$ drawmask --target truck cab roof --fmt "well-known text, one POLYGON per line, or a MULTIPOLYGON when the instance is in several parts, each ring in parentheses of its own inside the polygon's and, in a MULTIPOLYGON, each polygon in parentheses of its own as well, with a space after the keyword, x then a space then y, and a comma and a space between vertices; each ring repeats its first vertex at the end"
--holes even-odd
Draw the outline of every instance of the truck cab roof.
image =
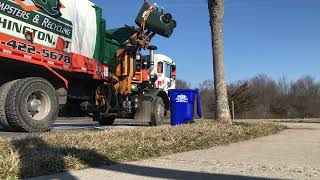
POLYGON ((155 61, 161 61, 166 62, 170 64, 175 64, 175 62, 169 57, 165 55, 161 54, 156 54, 154 55, 155 61))

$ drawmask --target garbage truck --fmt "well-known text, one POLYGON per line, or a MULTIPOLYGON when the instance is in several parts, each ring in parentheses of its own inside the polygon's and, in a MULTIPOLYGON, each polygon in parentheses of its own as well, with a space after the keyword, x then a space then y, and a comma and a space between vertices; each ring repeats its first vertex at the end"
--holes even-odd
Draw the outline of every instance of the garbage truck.
POLYGON ((11 131, 34 132, 42 132, 50 130, 58 115, 60 106, 70 103, 78 105, 83 113, 91 117, 102 125, 112 125, 116 118, 127 118, 143 120, 154 126, 160 125, 170 105, 167 92, 154 86, 158 78, 150 74, 155 65, 154 58, 157 47, 151 44, 151 40, 157 35, 169 38, 172 34, 177 25, 171 14, 166 12, 155 4, 151 4, 145 0, 135 20, 136 26, 126 26, 114 29, 107 29, 106 22, 102 15, 102 9, 88 0, 54 0, 50 1, 34 0, 1 0, 0 5, 0 125, 7 130, 11 131), (149 60, 143 62, 143 55, 145 51, 149 52, 149 60))

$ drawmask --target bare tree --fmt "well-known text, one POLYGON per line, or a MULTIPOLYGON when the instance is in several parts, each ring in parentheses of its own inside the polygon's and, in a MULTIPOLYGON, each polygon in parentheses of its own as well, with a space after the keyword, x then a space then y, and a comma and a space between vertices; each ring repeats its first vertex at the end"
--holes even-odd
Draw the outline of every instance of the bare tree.
POLYGON ((291 85, 291 87, 289 95, 292 109, 293 117, 298 118, 308 118, 317 117, 319 105, 320 89, 320 85, 314 81, 316 80, 310 76, 306 76, 299 79, 291 85))
POLYGON ((237 118, 241 118, 243 114, 255 108, 256 104, 255 105, 255 101, 257 97, 252 93, 248 82, 246 81, 237 81, 239 82, 232 83, 228 85, 228 94, 229 104, 230 106, 232 102, 234 103, 235 111, 235 117, 237 118))
POLYGON ((250 112, 249 111, 248 117, 250 118, 254 118, 259 117, 265 119, 271 118, 275 118, 272 113, 270 113, 271 104, 275 101, 275 96, 276 98, 279 94, 279 90, 276 82, 275 81, 264 74, 259 74, 249 80, 249 84, 251 91, 257 98, 255 99, 256 103, 256 108, 250 112))
POLYGON ((204 118, 209 119, 214 119, 216 118, 215 113, 214 114, 216 108, 215 103, 215 96, 211 96, 215 93, 214 90, 214 84, 212 80, 205 80, 199 84, 199 88, 201 99, 202 106, 201 106, 204 118))
MULTIPOLYGON (((236 118, 241 119, 270 119, 293 118, 320 118, 320 113, 319 109, 320 105, 320 82, 310 76, 304 76, 295 81, 289 81, 284 77, 282 77, 276 81, 264 74, 260 74, 246 80, 238 81, 232 83, 227 86, 229 105, 234 101, 236 118)), ((213 80, 206 80, 199 84, 199 88, 201 96, 203 114, 205 118, 216 118, 215 111, 217 108, 215 97, 211 95, 215 93, 213 80)))
POLYGON ((216 107, 216 115, 217 119, 221 122, 228 123, 232 123, 231 119, 229 106, 228 101, 227 89, 225 80, 224 65, 224 60, 223 37, 223 31, 222 31, 224 15, 224 0, 208 0, 208 7, 210 19, 210 23, 212 36, 213 62, 214 76, 216 107))
POLYGON ((180 79, 176 80, 176 88, 179 89, 187 89, 191 88, 191 84, 183 80, 178 80, 180 79))

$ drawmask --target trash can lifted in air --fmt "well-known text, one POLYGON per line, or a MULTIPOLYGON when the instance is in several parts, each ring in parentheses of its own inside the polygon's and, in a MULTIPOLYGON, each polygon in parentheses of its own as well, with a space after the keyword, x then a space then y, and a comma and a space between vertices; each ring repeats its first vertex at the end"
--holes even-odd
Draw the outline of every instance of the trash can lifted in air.
POLYGON ((197 115, 202 118, 201 105, 200 97, 198 89, 171 89, 170 91, 169 89, 169 94, 171 107, 170 112, 171 110, 171 125, 175 126, 176 125, 180 125, 185 124, 191 122, 193 122, 194 113, 194 109, 195 99, 197 99, 197 115))

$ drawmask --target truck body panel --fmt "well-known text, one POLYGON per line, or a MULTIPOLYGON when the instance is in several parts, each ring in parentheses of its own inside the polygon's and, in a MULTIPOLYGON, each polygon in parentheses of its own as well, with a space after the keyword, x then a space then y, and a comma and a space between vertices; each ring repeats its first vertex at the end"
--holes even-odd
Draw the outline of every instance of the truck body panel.
MULTIPOLYGON (((72 0, 62 0, 63 8, 60 9, 61 13, 61 17, 52 17, 39 9, 36 11, 29 11, 28 8, 22 6, 18 2, 25 4, 32 4, 31 0, 25 2, 8 0, 0 1, 0 48, 2 49, 1 56, 30 63, 38 64, 67 71, 90 74, 95 79, 101 79, 101 75, 107 75, 109 66, 100 64, 93 59, 95 52, 97 38, 91 38, 97 36, 97 24, 96 26, 97 16, 101 23, 101 13, 99 18, 96 14, 96 10, 91 2, 86 0, 72 0), (29 32, 33 33, 34 37, 32 42, 26 40, 25 34, 29 32), (16 11, 21 12, 21 14, 18 18, 16 11), (64 48, 57 48, 61 43, 64 48), (82 13, 83 9, 87 13, 82 13)), ((100 52, 104 52, 103 48, 98 48, 100 52)), ((105 26, 101 25, 101 29, 105 29, 105 26)))

